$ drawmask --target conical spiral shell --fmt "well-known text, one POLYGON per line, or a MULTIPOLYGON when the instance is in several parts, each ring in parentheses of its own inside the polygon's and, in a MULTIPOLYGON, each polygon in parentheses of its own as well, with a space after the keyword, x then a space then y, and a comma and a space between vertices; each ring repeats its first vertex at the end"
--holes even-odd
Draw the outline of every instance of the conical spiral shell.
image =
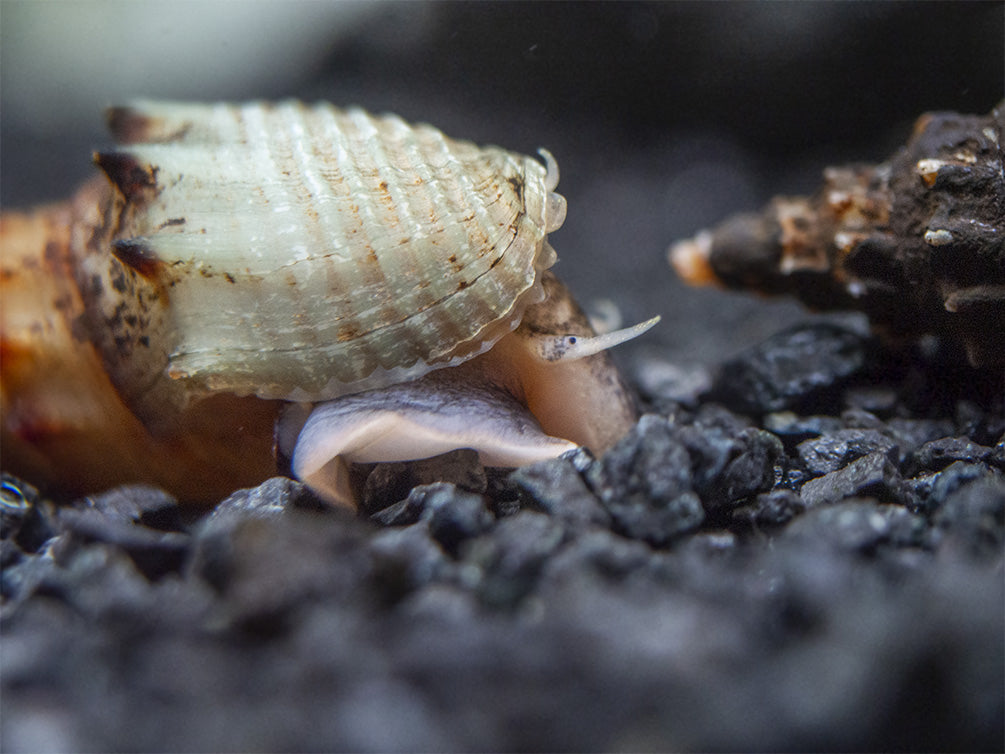
POLYGON ((552 192, 558 176, 531 157, 451 139, 428 125, 411 126, 395 116, 372 116, 358 109, 340 110, 326 104, 200 105, 144 102, 110 111, 109 123, 120 147, 95 157, 118 189, 102 220, 115 258, 108 260, 92 239, 81 275, 97 294, 91 316, 106 334, 100 345, 113 375, 119 362, 135 402, 186 403, 191 397, 220 391, 310 402, 406 379, 480 354, 518 323, 525 307, 541 299, 540 273, 556 260, 545 236, 564 219, 565 199, 552 192))
POLYGON ((1005 365, 1005 100, 983 116, 943 111, 920 116, 906 144, 882 163, 826 168, 820 188, 810 197, 777 197, 760 213, 738 215, 671 248, 670 260, 684 280, 696 284, 716 283, 735 288, 749 288, 768 293, 792 293, 814 308, 860 308, 883 330, 898 337, 933 333, 961 343, 972 365, 991 367, 1005 365))

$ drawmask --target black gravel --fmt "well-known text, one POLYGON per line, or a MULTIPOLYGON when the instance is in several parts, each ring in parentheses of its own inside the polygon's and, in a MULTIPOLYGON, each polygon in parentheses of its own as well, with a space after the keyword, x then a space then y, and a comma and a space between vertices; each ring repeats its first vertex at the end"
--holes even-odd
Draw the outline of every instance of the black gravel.
MULTIPOLYGON (((467 452, 418 466, 403 492, 399 464, 366 469, 368 508, 357 515, 328 508, 298 483, 281 477, 233 494, 209 512, 192 515, 159 490, 133 486, 57 506, 17 479, 5 478, 2 525, 3 747, 4 751, 621 750, 1002 750, 1005 643, 1005 413, 1001 387, 984 376, 949 385, 942 362, 918 352, 911 364, 871 347, 852 373, 841 359, 790 360, 791 332, 756 346, 728 365, 736 373, 753 373, 771 361, 776 395, 799 396, 799 414, 770 399, 743 415, 715 401, 717 383, 679 403, 675 385, 645 395, 646 412, 631 433, 599 460, 582 451, 510 473, 480 469, 467 452), (939 381, 941 400, 919 411, 909 393, 939 381), (894 394, 872 413, 861 407, 862 394, 894 394)), ((800 350, 834 344, 832 325, 799 327, 800 350)))

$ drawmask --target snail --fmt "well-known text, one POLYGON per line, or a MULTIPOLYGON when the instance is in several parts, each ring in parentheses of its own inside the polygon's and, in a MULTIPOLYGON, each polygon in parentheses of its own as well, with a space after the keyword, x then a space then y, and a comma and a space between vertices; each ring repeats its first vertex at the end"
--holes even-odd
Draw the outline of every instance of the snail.
POLYGON ((761 213, 739 215, 670 248, 669 260, 681 278, 694 285, 715 283, 732 288, 749 288, 769 294, 791 293, 813 308, 855 308, 865 311, 874 325, 894 336, 939 335, 961 344, 974 367, 1005 366, 1005 174, 1002 139, 1005 128, 1005 105, 1003 101, 985 117, 936 111, 919 117, 907 144, 882 164, 826 168, 822 187, 812 197, 777 197, 761 213))
POLYGON ((236 487, 256 484, 276 472, 277 457, 291 456, 292 471, 320 495, 335 503, 354 505, 351 463, 425 458, 457 448, 474 448, 486 465, 517 466, 556 456, 580 445, 600 454, 628 430, 636 416, 631 394, 605 350, 652 327, 657 320, 599 335, 550 269, 557 257, 546 236, 563 224, 566 208, 554 159, 542 149, 545 164, 523 155, 452 139, 429 125, 410 125, 395 116, 302 103, 194 104, 142 101, 107 112, 116 146, 93 156, 102 172, 66 203, 2 215, 0 237, 3 464, 10 471, 74 495, 127 481, 158 483, 186 502, 213 502, 236 487))

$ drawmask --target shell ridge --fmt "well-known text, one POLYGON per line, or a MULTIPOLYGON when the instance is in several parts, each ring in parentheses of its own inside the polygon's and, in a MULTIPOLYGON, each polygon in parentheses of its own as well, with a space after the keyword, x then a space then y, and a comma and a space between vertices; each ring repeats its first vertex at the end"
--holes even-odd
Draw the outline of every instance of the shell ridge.
MULTIPOLYGON (((427 304, 425 309, 405 315, 403 319, 379 325, 371 330, 360 333, 358 337, 362 339, 382 329, 397 327, 407 323, 409 319, 416 316, 426 309, 441 305, 452 296, 456 295, 456 291, 427 304)), ((265 348, 260 344, 251 344, 244 349, 232 345, 231 350, 245 350, 251 353, 263 351, 274 353, 295 352, 302 349, 301 345, 286 347, 273 347, 265 348)), ((208 347, 202 351, 191 351, 179 352, 179 355, 186 355, 198 353, 213 353, 219 350, 218 348, 208 347)), ((316 348, 323 350, 328 349, 335 351, 341 344, 320 345, 316 348)), ((492 270, 486 270, 479 275, 475 282, 487 275, 492 270)), ((477 333, 470 339, 477 340, 477 333)), ((487 326, 494 324, 490 322, 487 326)))
MULTIPOLYGON (((364 228, 368 230, 367 257, 373 262, 364 265, 379 282, 380 297, 375 300, 373 296, 358 297, 358 302, 352 307, 353 317, 354 340, 360 340, 373 355, 372 366, 386 362, 393 350, 386 347, 381 338, 386 331, 382 324, 400 322, 407 314, 398 295, 394 268, 384 253, 389 226, 398 223, 392 203, 374 199, 375 190, 382 192, 381 185, 388 183, 381 174, 381 165, 377 159, 379 147, 378 131, 368 113, 357 108, 346 112, 345 131, 350 144, 348 164, 352 165, 358 185, 354 195, 359 197, 358 206, 364 228)), ((410 355, 418 346, 414 342, 404 341, 398 345, 410 355)))
MULTIPOLYGON (((391 288, 391 298, 394 302, 394 321, 379 325, 372 333, 384 327, 398 326, 405 332, 399 341, 408 344, 408 355, 403 358, 405 363, 421 357, 422 346, 425 342, 418 317, 426 309, 416 300, 423 290, 420 284, 423 278, 415 249, 428 252, 428 245, 414 243, 413 231, 422 227, 411 209, 409 195, 404 182, 387 173, 396 172, 398 178, 407 176, 409 171, 402 163, 405 157, 401 149, 390 149, 387 142, 395 142, 386 135, 394 130, 394 124, 385 118, 376 118, 361 112, 358 116, 366 123, 368 135, 368 157, 372 158, 378 171, 377 204, 384 217, 379 226, 387 230, 389 241, 396 233, 399 238, 392 241, 394 245, 378 254, 378 262, 387 281, 409 281, 403 286, 391 288), (403 236, 404 243, 397 242, 403 236)), ((407 137, 403 137, 397 142, 407 141, 407 137)))

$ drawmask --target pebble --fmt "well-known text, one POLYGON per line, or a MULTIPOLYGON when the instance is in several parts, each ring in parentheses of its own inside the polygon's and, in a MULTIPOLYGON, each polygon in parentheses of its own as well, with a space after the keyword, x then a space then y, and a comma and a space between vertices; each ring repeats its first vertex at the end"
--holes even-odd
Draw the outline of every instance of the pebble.
POLYGON ((1005 545, 1005 476, 988 476, 964 484, 947 496, 933 518, 934 524, 960 542, 971 554, 982 559, 1000 556, 1005 545))
POLYGON ((851 496, 871 495, 883 500, 890 500, 896 497, 900 480, 899 473, 885 452, 873 452, 854 461, 842 468, 806 482, 801 489, 801 497, 807 508, 812 508, 820 505, 834 503, 851 496))
POLYGON ((925 470, 940 471, 955 461, 974 462, 981 462, 988 461, 993 453, 993 449, 973 442, 964 437, 947 437, 927 442, 915 451, 912 455, 914 463, 918 469, 925 470))
POLYGON ((716 377, 709 396, 738 411, 751 414, 763 414, 823 401, 844 381, 861 370, 866 362, 868 339, 854 331, 829 322, 796 326, 771 337, 723 365, 716 377))
POLYGON ((571 526, 584 526, 592 524, 606 526, 610 524, 611 517, 587 485, 572 460, 563 456, 559 458, 524 467, 516 470, 510 475, 510 479, 521 492, 525 505, 549 514, 571 526))
POLYGON ((843 429, 800 443, 796 448, 800 461, 813 475, 822 475, 838 470, 854 460, 870 453, 879 452, 888 456, 893 462, 897 461, 899 448, 896 442, 875 429, 843 429))
POLYGON ((686 447, 677 437, 670 421, 656 415, 649 414, 642 417, 633 430, 587 471, 587 482, 599 494, 601 502, 611 517, 614 530, 659 546, 700 526, 705 517, 700 498, 691 488, 691 458, 686 447))

